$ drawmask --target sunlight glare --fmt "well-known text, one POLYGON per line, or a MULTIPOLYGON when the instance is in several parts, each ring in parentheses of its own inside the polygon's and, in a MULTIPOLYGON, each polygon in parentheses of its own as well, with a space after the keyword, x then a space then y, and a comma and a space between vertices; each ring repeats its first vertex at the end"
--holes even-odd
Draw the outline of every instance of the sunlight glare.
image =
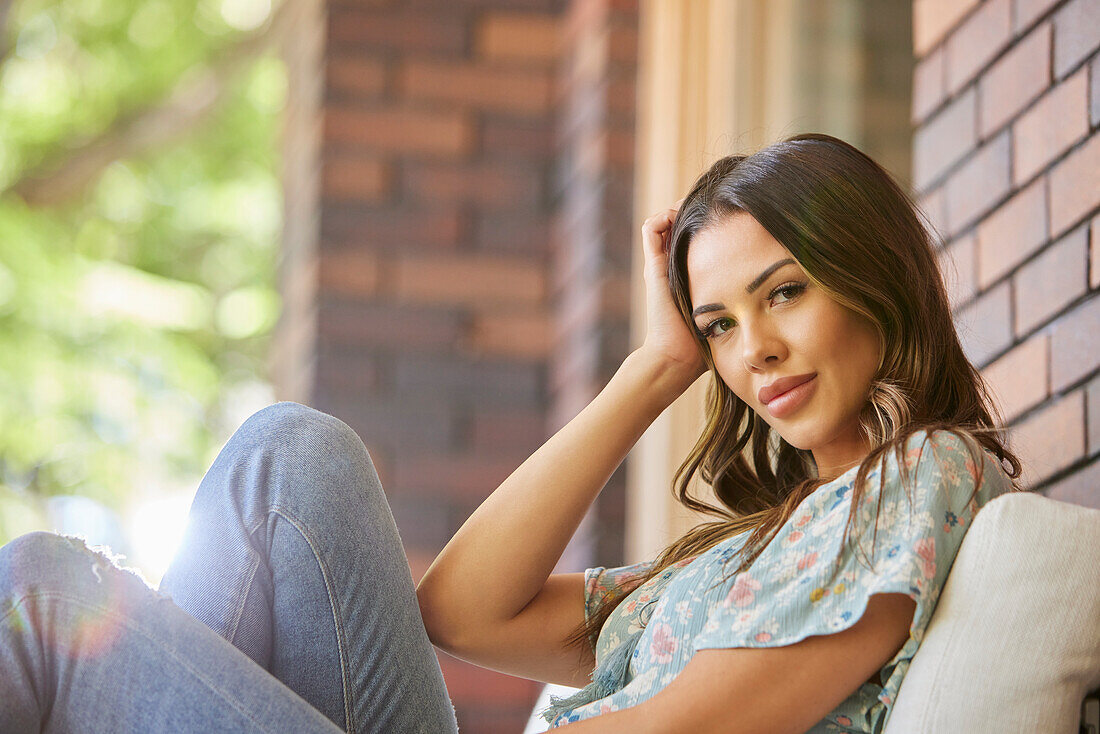
POLYGON ((226 23, 233 28, 240 31, 249 31, 257 28, 267 20, 271 10, 270 0, 223 0, 221 7, 221 13, 226 23))
POLYGON ((134 550, 134 561, 140 566, 149 583, 155 587, 159 585, 160 581, 171 562, 186 530, 192 496, 184 494, 173 496, 164 496, 148 500, 137 506, 131 515, 129 523, 129 534, 134 550))

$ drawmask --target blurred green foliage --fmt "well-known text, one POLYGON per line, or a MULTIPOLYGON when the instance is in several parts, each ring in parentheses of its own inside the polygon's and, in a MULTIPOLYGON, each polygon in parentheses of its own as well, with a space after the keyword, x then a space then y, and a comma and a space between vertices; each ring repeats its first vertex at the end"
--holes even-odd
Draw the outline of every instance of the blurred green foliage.
POLYGON ((266 384, 266 353, 280 304, 274 285, 282 206, 278 167, 278 125, 286 94, 286 73, 273 46, 257 54, 236 73, 214 78, 227 89, 219 104, 180 133, 152 150, 128 151, 124 125, 159 105, 236 44, 263 31, 273 11, 267 0, 14 0, 0 31, 0 310, 0 543, 46 523, 46 500, 53 495, 82 495, 119 510, 139 494, 196 485, 237 418, 225 409, 241 391, 266 384), (37 201, 20 193, 26 181, 63 174, 68 160, 99 139, 113 139, 120 155, 63 201, 37 201))

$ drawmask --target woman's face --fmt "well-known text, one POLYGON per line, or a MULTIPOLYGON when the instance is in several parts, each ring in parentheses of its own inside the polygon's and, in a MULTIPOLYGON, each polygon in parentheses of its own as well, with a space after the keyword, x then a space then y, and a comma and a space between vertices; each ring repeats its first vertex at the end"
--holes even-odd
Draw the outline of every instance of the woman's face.
POLYGON ((880 360, 879 338, 871 323, 835 301, 811 282, 790 252, 775 239, 750 215, 742 211, 696 233, 690 244, 686 259, 695 327, 706 335, 717 371, 726 385, 791 445, 813 452, 820 478, 833 479, 863 459, 871 448, 859 439, 858 420, 880 360), (773 398, 759 392, 770 387, 785 393, 773 398))

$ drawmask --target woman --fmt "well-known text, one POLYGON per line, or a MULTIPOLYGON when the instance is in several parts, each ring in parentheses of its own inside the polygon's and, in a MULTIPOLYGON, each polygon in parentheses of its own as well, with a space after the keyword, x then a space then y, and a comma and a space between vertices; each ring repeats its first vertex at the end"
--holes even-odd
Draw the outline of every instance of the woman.
POLYGON ((1020 463, 1003 446, 982 381, 961 352, 930 242, 906 196, 874 161, 834 137, 802 134, 745 157, 724 157, 702 176, 680 206, 644 223, 647 335, 597 397, 491 493, 441 552, 415 590, 381 486, 359 438, 336 418, 289 402, 270 406, 247 420, 218 457, 198 489, 185 541, 158 594, 79 543, 43 532, 20 537, 0 550, 0 728, 4 731, 456 731, 455 719, 429 640, 452 654, 495 670, 584 688, 545 712, 553 726, 575 732, 880 731, 972 515, 991 497, 1013 489, 1020 463), (648 425, 707 369, 711 372, 706 428, 675 480, 681 502, 721 518, 699 526, 647 563, 567 574, 550 573, 592 501, 648 425), (696 473, 714 488, 719 506, 703 504, 686 491, 696 473))

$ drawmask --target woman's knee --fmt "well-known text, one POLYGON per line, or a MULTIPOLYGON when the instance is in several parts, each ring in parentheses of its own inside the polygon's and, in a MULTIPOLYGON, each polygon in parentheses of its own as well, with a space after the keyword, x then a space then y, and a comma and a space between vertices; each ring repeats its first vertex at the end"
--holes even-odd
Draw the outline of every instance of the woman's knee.
POLYGON ((64 591, 70 588, 75 566, 90 565, 93 571, 114 564, 111 560, 89 548, 81 538, 43 531, 34 531, 17 537, 0 548, 0 582, 4 592, 16 595, 54 590, 64 591))
POLYGON ((291 401, 283 401, 269 405, 253 414, 244 422, 238 432, 256 437, 274 438, 280 441, 307 441, 313 444, 336 443, 346 443, 357 444, 365 451, 360 438, 347 424, 334 416, 311 407, 291 401))
POLYGON ((311 407, 290 401, 283 401, 265 407, 248 418, 238 431, 245 440, 270 445, 290 459, 293 471, 300 471, 308 476, 310 485, 332 489, 365 482, 371 489, 381 487, 370 455, 358 434, 341 419, 311 407))

